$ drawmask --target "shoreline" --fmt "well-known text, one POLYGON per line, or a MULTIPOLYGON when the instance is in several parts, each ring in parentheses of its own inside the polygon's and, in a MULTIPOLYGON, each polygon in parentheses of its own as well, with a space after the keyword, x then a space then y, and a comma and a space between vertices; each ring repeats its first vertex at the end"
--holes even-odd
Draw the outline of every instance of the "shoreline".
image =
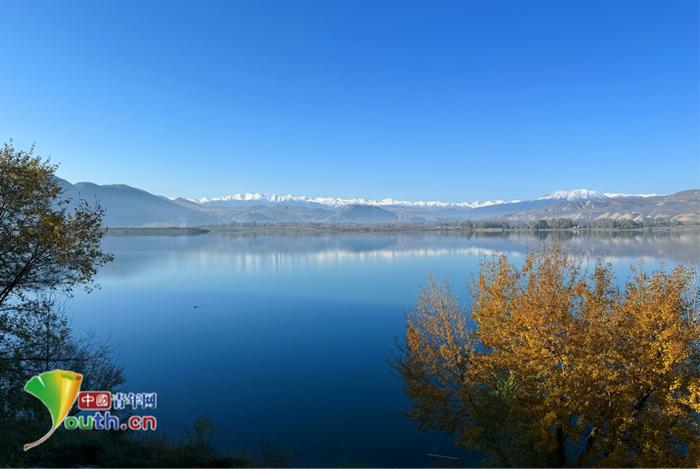
POLYGON ((555 234, 559 233, 576 235, 583 234, 620 234, 669 233, 700 232, 700 225, 684 225, 649 227, 621 228, 603 228, 585 227, 533 229, 525 226, 521 228, 516 227, 502 228, 478 227, 465 227, 457 225, 441 224, 422 225, 418 224, 377 224, 271 224, 265 225, 181 227, 115 227, 106 229, 106 236, 197 236, 207 234, 226 234, 243 235, 250 234, 257 235, 262 234, 277 235, 330 234, 391 234, 414 233, 453 234, 555 234))

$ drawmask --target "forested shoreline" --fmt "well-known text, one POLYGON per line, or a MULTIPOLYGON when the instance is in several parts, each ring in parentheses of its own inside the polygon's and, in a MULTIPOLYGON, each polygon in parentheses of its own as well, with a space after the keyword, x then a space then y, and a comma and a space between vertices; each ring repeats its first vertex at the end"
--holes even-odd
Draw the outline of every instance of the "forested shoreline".
POLYGON ((118 227, 108 228, 106 234, 110 236, 131 236, 135 235, 152 236, 185 236, 215 233, 297 234, 314 233, 425 232, 477 233, 500 232, 506 233, 513 232, 570 232, 574 233, 599 232, 633 232, 700 231, 700 225, 692 223, 684 223, 668 220, 650 220, 639 222, 632 220, 599 219, 587 221, 560 218, 525 222, 502 220, 466 220, 450 222, 420 223, 331 223, 297 222, 264 223, 256 222, 236 222, 219 225, 208 225, 197 227, 118 227))

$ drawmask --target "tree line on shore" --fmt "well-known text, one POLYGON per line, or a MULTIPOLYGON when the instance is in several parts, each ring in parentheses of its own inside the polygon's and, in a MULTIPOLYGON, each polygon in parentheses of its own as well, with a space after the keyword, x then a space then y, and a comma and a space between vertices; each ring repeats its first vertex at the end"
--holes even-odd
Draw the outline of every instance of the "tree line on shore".
MULTIPOLYGON (((606 218, 591 220, 577 220, 566 218, 524 221, 497 219, 473 220, 460 220, 440 222, 401 222, 379 223, 338 223, 316 222, 234 222, 217 225, 207 225, 200 228, 209 232, 268 232, 273 233, 286 232, 290 233, 299 232, 303 233, 314 232, 361 232, 434 231, 528 231, 532 232, 549 231, 622 231, 678 228, 691 226, 674 220, 657 218, 638 221, 630 219, 614 219, 606 218)), ((137 233, 144 228, 120 229, 124 233, 137 233)), ((163 228, 148 228, 156 233, 163 228)), ((191 229, 182 227, 182 232, 191 229)))

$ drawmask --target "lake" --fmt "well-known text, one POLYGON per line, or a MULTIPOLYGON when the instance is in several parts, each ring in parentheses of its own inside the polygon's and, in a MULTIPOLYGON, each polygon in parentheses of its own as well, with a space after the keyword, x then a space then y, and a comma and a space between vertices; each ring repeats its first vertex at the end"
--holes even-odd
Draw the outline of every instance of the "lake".
MULTIPOLYGON (((269 235, 245 236, 209 234, 197 236, 106 237, 103 248, 115 254, 115 261, 103 269, 97 277, 102 289, 70 299, 66 305, 77 331, 92 331, 115 347, 115 360, 124 367, 128 382, 123 389, 136 392, 158 391, 159 432, 176 437, 199 416, 208 416, 221 429, 215 444, 226 451, 241 448, 265 452, 295 465, 319 466, 340 465, 407 466, 435 465, 428 452, 457 457, 465 464, 471 457, 454 447, 447 437, 436 432, 418 433, 415 424, 402 414, 410 408, 400 380, 389 364, 403 332, 405 314, 411 310, 419 286, 425 284, 430 275, 448 280, 456 292, 467 302, 466 286, 477 273, 481 261, 503 251, 517 264, 529 250, 553 239, 523 234, 458 236, 417 234, 367 234, 296 236, 269 235)), ((601 236, 559 234, 558 239, 590 269, 598 255, 612 262, 620 279, 629 274, 629 265, 643 259, 646 269, 679 264, 700 265, 700 236, 696 233, 662 233, 650 235, 614 233, 601 236)))

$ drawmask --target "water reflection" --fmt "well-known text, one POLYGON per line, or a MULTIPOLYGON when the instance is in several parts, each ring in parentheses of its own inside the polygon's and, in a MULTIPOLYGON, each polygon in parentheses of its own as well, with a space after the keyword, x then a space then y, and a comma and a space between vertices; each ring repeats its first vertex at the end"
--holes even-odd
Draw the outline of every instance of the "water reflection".
POLYGON ((570 232, 546 233, 536 235, 516 233, 486 233, 463 236, 419 234, 367 234, 306 236, 302 235, 242 235, 212 234, 189 237, 137 237, 115 236, 105 238, 105 249, 118 255, 119 262, 110 264, 104 271, 103 276, 132 276, 140 270, 151 268, 154 263, 161 265, 181 262, 198 264, 221 263, 228 265, 236 271, 252 273, 264 270, 288 270, 313 265, 382 261, 390 262, 402 258, 453 256, 490 256, 500 253, 518 257, 546 242, 556 241, 570 249, 573 254, 582 258, 604 257, 608 259, 656 259, 685 264, 700 264, 700 232, 665 232, 655 233, 621 232, 589 234, 575 234, 570 232))
POLYGON ((431 274, 449 279, 458 293, 466 293, 465 284, 476 275, 483 257, 506 251, 516 262, 529 250, 556 238, 589 266, 596 256, 606 256, 622 276, 629 264, 641 258, 648 259, 651 268, 661 262, 699 264, 699 234, 685 233, 533 236, 525 234, 449 236, 420 233, 299 236, 237 236, 212 234, 187 237, 106 237, 104 249, 115 254, 115 261, 100 272, 98 280, 103 287, 89 295, 78 295, 70 305, 77 329, 90 329, 112 341, 118 362, 125 367, 131 391, 159 391, 159 429, 173 435, 200 416, 210 416, 222 429, 219 445, 224 449, 257 448, 267 443, 288 450, 293 465, 425 466, 433 463, 427 453, 465 458, 443 435, 417 433, 414 424, 401 414, 408 409, 401 382, 387 363, 404 328, 404 315, 413 305, 417 289, 431 274))

